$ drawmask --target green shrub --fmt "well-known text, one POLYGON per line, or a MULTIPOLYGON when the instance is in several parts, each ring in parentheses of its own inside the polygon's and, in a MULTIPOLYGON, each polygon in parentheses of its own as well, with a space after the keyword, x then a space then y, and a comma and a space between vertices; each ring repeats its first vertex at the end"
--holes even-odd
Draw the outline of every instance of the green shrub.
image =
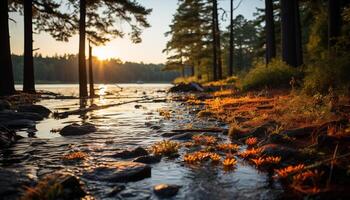
POLYGON ((320 93, 324 94, 328 92, 329 88, 331 87, 336 90, 347 90, 350 85, 350 77, 349 79, 350 73, 350 55, 342 55, 344 56, 339 56, 335 59, 325 59, 307 67, 306 74, 304 81, 304 90, 309 94, 313 94, 320 93))
POLYGON ((289 87, 289 83, 292 77, 296 77, 301 74, 296 69, 289 66, 283 62, 279 60, 275 59, 267 66, 262 62, 255 63, 255 67, 250 70, 245 76, 242 81, 242 89, 244 90, 261 89, 266 87, 271 88, 284 88, 289 87))

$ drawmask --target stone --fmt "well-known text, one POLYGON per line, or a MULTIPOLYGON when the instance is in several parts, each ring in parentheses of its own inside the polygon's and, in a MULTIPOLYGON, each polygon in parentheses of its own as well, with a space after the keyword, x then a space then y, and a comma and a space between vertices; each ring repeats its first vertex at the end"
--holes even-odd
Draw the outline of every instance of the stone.
POLYGON ((65 136, 76 136, 88 134, 97 131, 97 129, 94 125, 89 123, 85 123, 81 125, 75 123, 67 126, 66 126, 60 130, 60 135, 65 136))
POLYGON ((156 195, 161 197, 168 198, 176 195, 181 187, 182 186, 177 185, 163 184, 159 184, 155 186, 154 186, 153 190, 156 195))
POLYGON ((181 84, 176 85, 171 88, 170 88, 169 92, 173 92, 171 93, 178 92, 203 92, 204 90, 202 86, 200 84, 196 83, 187 83, 189 84, 183 83, 179 83, 181 84))
POLYGON ((282 135, 286 135, 290 137, 301 138, 303 138, 311 136, 312 132, 318 127, 316 126, 311 126, 307 127, 297 128, 295 129, 285 130, 280 133, 282 135))
POLYGON ((171 132, 167 132, 160 135, 163 137, 173 137, 173 136, 182 134, 183 133, 171 132))
POLYGON ((35 128, 36 124, 35 121, 30 120, 26 119, 17 119, 19 120, 14 120, 4 121, 0 123, 8 128, 14 129, 29 128, 35 128))
POLYGON ((117 185, 116 187, 115 185, 107 195, 109 197, 113 197, 115 196, 122 191, 125 190, 126 187, 123 185, 117 185))
POLYGON ((97 181, 118 182, 132 182, 141 180, 147 178, 151 177, 151 167, 145 164, 136 162, 115 162, 107 165, 99 166, 87 171, 83 174, 84 177, 88 179, 97 181))
POLYGON ((124 150, 117 153, 112 156, 115 157, 124 159, 127 159, 134 158, 142 156, 147 156, 148 154, 148 153, 145 149, 141 147, 138 147, 132 150, 124 150))
POLYGON ((3 148, 11 146, 11 144, 13 144, 16 140, 16 134, 14 132, 4 131, 0 131, 0 149, 3 148))
POLYGON ((169 139, 172 140, 183 140, 183 141, 187 140, 191 140, 192 138, 195 134, 193 133, 182 133, 184 134, 179 134, 174 136, 169 139))
POLYGON ((146 164, 150 164, 159 163, 161 160, 161 156, 155 155, 145 155, 147 156, 142 156, 137 158, 133 160, 133 162, 137 162, 146 164))
POLYGON ((43 116, 40 115, 36 113, 24 112, 17 112, 10 110, 5 110, 0 112, 0 122, 10 120, 26 119, 29 120, 38 121, 43 120, 43 116))
POLYGON ((25 104, 26 105, 22 105, 18 106, 18 107, 17 111, 20 112, 26 112, 35 113, 40 115, 44 117, 48 117, 51 113, 51 111, 47 108, 41 105, 25 104))

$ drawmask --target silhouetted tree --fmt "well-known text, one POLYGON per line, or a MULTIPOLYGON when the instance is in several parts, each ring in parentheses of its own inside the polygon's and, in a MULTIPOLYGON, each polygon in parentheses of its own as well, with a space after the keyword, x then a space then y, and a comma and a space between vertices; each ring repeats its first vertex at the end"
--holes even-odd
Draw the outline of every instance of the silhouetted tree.
POLYGON ((233 25, 233 13, 234 11, 233 0, 230 0, 230 29, 229 27, 230 33, 229 50, 229 64, 228 69, 229 67, 228 74, 230 76, 234 75, 233 74, 233 64, 234 48, 234 42, 233 25))
POLYGON ((337 38, 340 34, 341 28, 341 0, 328 0, 328 46, 329 52, 333 52, 332 47, 336 44, 337 38))
POLYGON ((297 13, 299 9, 297 8, 298 4, 298 0, 281 0, 281 11, 282 33, 282 58, 284 62, 291 66, 296 67, 300 66, 300 61, 298 57, 301 53, 300 52, 302 51, 300 41, 300 37, 296 35, 301 33, 299 24, 298 19, 298 15, 297 13))
POLYGON ((266 63, 268 64, 272 59, 276 57, 276 53, 275 30, 274 15, 273 0, 265 0, 265 13, 266 29, 265 27, 266 33, 266 63))
POLYGON ((0 96, 9 95, 15 93, 13 74, 12 66, 11 53, 10 45, 9 28, 8 19, 9 21, 8 12, 8 0, 1 0, 0 3, 0 29, 1 27, 0 34, 0 96))

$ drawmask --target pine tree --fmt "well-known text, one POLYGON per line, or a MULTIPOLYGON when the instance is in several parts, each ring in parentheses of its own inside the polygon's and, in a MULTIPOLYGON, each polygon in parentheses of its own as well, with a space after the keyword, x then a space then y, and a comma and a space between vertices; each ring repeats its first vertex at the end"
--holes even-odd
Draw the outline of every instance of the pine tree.
POLYGON ((276 52, 275 31, 274 12, 273 4, 273 0, 265 0, 265 4, 266 32, 266 63, 268 64, 272 59, 276 57, 276 52))
POLYGON ((15 92, 12 66, 11 53, 10 45, 9 28, 8 19, 9 21, 8 12, 8 0, 1 0, 0 3, 0 25, 1 29, 0 34, 0 47, 1 45, 0 52, 0 96, 9 95, 14 93, 15 92))
POLYGON ((209 28, 211 28, 207 25, 209 19, 206 15, 206 9, 205 1, 191 0, 180 0, 178 8, 176 13, 170 26, 170 31, 165 34, 167 36, 171 36, 164 51, 165 52, 170 55, 168 58, 166 69, 171 70, 177 69, 183 71, 185 66, 190 66, 191 70, 191 76, 197 75, 200 76, 200 72, 203 65, 203 59, 207 57, 208 42, 209 28))

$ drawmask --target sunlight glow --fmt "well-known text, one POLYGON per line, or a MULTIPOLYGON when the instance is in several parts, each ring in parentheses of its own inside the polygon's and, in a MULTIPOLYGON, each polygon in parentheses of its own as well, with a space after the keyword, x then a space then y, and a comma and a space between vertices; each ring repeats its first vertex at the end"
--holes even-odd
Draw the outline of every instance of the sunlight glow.
POLYGON ((100 61, 105 60, 113 58, 117 58, 118 56, 117 57, 117 52, 106 47, 97 47, 93 48, 93 53, 92 51, 93 56, 97 57, 100 61))

